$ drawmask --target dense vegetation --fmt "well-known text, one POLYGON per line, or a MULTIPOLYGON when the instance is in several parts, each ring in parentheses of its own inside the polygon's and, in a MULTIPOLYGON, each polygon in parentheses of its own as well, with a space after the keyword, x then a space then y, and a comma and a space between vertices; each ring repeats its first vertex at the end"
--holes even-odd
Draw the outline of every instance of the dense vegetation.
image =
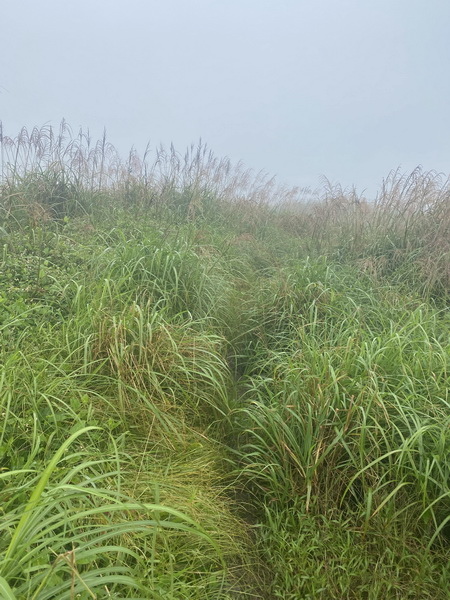
POLYGON ((14 140, 1 135, 2 169, 0 203, 0 597, 10 599, 126 598, 163 599, 445 599, 449 587, 450 474, 450 186, 435 173, 390 174, 374 202, 327 184, 320 193, 307 194, 276 187, 272 181, 212 156, 204 147, 192 148, 184 156, 161 148, 141 160, 133 151, 124 164, 104 138, 95 144, 82 132, 74 137, 64 123, 56 134, 49 128, 21 132, 14 140))

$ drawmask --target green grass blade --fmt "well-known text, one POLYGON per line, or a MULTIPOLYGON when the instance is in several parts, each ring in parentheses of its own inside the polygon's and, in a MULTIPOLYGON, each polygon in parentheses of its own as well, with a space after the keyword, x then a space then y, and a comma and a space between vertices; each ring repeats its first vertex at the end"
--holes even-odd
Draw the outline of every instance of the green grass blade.
POLYGON ((51 475, 59 461, 69 446, 79 437, 85 433, 96 429, 100 429, 99 427, 89 426, 81 429, 70 436, 59 448, 43 472, 36 485, 25 507, 21 518, 15 530, 8 548, 5 554, 4 564, 7 565, 12 558, 19 543, 26 530, 27 525, 33 514, 33 510, 38 503, 51 475))

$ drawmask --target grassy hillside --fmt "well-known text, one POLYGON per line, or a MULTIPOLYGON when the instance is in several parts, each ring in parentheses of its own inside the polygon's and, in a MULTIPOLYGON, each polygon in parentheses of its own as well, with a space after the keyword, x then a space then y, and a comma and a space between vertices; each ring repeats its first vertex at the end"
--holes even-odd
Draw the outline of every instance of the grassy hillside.
POLYGON ((316 193, 277 188, 272 180, 216 158, 200 145, 181 155, 161 148, 141 159, 133 152, 124 163, 104 138, 95 144, 82 131, 77 137, 63 123, 60 130, 23 130, 15 139, 1 135, 2 179, 0 194, 0 596, 7 599, 128 598, 157 599, 441 599, 448 598, 450 541, 450 187, 434 173, 390 174, 373 202, 331 185, 316 193))

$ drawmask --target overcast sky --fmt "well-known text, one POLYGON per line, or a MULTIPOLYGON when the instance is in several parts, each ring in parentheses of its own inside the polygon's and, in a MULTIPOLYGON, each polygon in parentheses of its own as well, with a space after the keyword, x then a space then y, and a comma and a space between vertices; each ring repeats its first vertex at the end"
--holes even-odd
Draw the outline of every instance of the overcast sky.
POLYGON ((64 117, 75 130, 82 126, 99 136, 105 126, 109 139, 124 155, 133 144, 141 151, 149 140, 152 146, 173 142, 179 151, 201 137, 217 155, 240 159, 248 166, 276 174, 280 183, 316 187, 323 174, 335 182, 374 194, 383 176, 398 165, 406 172, 420 164, 426 169, 450 172, 450 0, 22 0, 1 0, 0 67, 0 115, 6 134, 15 135, 22 126, 55 124, 64 117))

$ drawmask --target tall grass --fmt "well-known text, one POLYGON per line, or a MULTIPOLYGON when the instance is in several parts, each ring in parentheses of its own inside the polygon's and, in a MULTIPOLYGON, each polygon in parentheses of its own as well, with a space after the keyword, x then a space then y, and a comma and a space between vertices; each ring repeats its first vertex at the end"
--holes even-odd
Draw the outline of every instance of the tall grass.
POLYGON ((6 598, 224 598, 355 598, 447 598, 450 575, 448 571, 450 518, 449 457, 450 322, 448 316, 448 183, 434 173, 390 174, 373 202, 327 182, 319 192, 285 190, 266 177, 214 156, 204 145, 193 146, 182 156, 172 148, 147 149, 142 158, 133 150, 124 162, 105 137, 95 143, 85 131, 75 136, 64 122, 56 133, 51 127, 21 131, 15 139, 1 133, 2 177, 0 196, 0 595, 6 598))
POLYGON ((2 125, 0 137, 2 168, 0 207, 0 223, 3 228, 9 222, 39 224, 78 215, 131 210, 175 223, 206 222, 226 228, 232 224, 235 233, 260 236, 270 230, 275 244, 278 238, 274 225, 292 236, 303 250, 312 255, 329 255, 352 263, 378 277, 387 277, 407 286, 414 285, 420 293, 439 298, 446 296, 449 285, 449 237, 450 204, 449 181, 436 172, 423 172, 419 167, 407 176, 396 169, 387 176, 375 198, 371 200, 326 181, 322 190, 286 189, 263 173, 255 173, 227 159, 219 159, 203 144, 193 145, 182 155, 172 146, 152 149, 148 145, 142 157, 133 149, 124 161, 104 136, 95 142, 88 131, 73 132, 64 120, 56 130, 49 126, 28 130, 24 128, 14 137, 5 136, 2 125))
MULTIPOLYGON (((270 328, 266 322, 262 325, 267 335, 242 383, 242 405, 234 414, 236 474, 244 481, 255 502, 261 506, 263 553, 278 570, 270 588, 275 597, 358 598, 367 593, 370 598, 434 597, 433 577, 447 580, 449 571, 439 567, 434 575, 414 572, 415 548, 422 547, 424 564, 433 564, 435 558, 448 552, 448 532, 450 508, 449 467, 448 459, 450 422, 448 321, 445 313, 416 302, 392 303, 392 290, 369 290, 367 280, 349 282, 349 272, 320 265, 307 265, 302 272, 278 274, 277 295, 273 297, 270 328), (368 575, 368 546, 379 556, 378 570, 368 575), (316 571, 324 557, 312 558, 313 549, 327 553, 331 564, 321 573, 316 571), (397 540, 389 543, 390 554, 383 555, 379 540, 397 540), (304 538, 312 528, 316 528, 310 541, 304 538), (364 571, 366 584, 358 581, 364 571), (396 578, 391 572, 396 562, 396 578)), ((264 294, 256 304, 264 307, 264 294)))
POLYGON ((360 196, 353 190, 349 191, 328 183, 315 199, 305 204, 283 205, 279 214, 282 225, 290 231, 305 238, 307 252, 332 256, 341 261, 350 262, 373 276, 403 284, 406 289, 416 288, 422 295, 443 299, 448 298, 450 253, 449 241, 450 205, 450 181, 438 173, 417 168, 411 174, 403 174, 398 170, 392 171, 382 183, 381 188, 372 202, 360 196))
MULTIPOLYGON (((195 302, 196 288, 185 287, 182 276, 178 287, 177 264, 156 263, 141 281, 130 268, 131 258, 122 257, 123 248, 106 246, 94 257, 80 248, 77 253, 79 273, 49 263, 40 295, 24 295, 30 275, 26 269, 16 269, 11 284, 3 289, 14 302, 3 316, 0 404, 3 419, 0 435, 1 496, 3 512, 0 557, 2 585, 11 597, 61 598, 107 594, 147 598, 229 597, 230 588, 248 586, 247 532, 225 501, 226 484, 219 452, 207 431, 227 420, 229 376, 223 352, 224 342, 213 330, 209 317, 193 321, 188 310, 195 302), (68 456, 67 435, 79 447, 68 456), (159 289, 167 285, 173 303, 159 289), (183 313, 176 313, 182 302, 187 303, 183 313)), ((52 255, 60 234, 46 233, 45 251, 52 255)), ((14 254, 16 263, 26 263, 27 255, 14 254)), ((151 246, 144 246, 143 258, 151 246)))
POLYGON ((234 164, 227 158, 218 158, 201 141, 181 154, 171 145, 168 149, 162 146, 151 151, 149 145, 141 158, 133 148, 125 160, 121 159, 117 151, 106 139, 106 133, 97 141, 92 140, 89 131, 80 130, 76 135, 63 120, 57 130, 50 126, 36 127, 29 131, 24 127, 15 137, 5 135, 0 122, 1 169, 2 179, 0 223, 13 219, 21 223, 26 215, 33 223, 86 213, 90 214, 114 200, 114 205, 144 211, 152 210, 161 218, 169 209, 171 221, 218 217, 223 220, 236 219, 236 212, 250 224, 258 212, 251 209, 263 207, 271 202, 285 200, 295 196, 297 192, 278 185, 263 172, 257 173, 245 168, 241 163, 234 164))
POLYGON ((2 523, 1 577, 5 588, 12 598, 74 598, 79 596, 94 597, 101 591, 109 595, 133 589, 142 597, 165 597, 175 592, 175 580, 162 595, 155 587, 154 563, 161 561, 157 558, 158 537, 167 529, 190 535, 192 544, 195 538, 212 546, 217 559, 218 579, 223 578, 223 561, 219 547, 192 519, 179 511, 163 505, 132 501, 120 492, 121 471, 119 454, 108 459, 93 459, 83 450, 66 456, 63 461, 72 468, 59 469, 59 481, 49 487, 48 483, 64 454, 78 437, 93 428, 83 428, 73 434, 62 445, 39 476, 30 478, 30 470, 9 471, 6 475, 8 482, 2 495, 8 499, 3 505, 7 517, 2 523), (142 579, 150 564, 154 576, 149 582, 142 579), (29 491, 30 496, 25 506, 22 499, 29 491))

